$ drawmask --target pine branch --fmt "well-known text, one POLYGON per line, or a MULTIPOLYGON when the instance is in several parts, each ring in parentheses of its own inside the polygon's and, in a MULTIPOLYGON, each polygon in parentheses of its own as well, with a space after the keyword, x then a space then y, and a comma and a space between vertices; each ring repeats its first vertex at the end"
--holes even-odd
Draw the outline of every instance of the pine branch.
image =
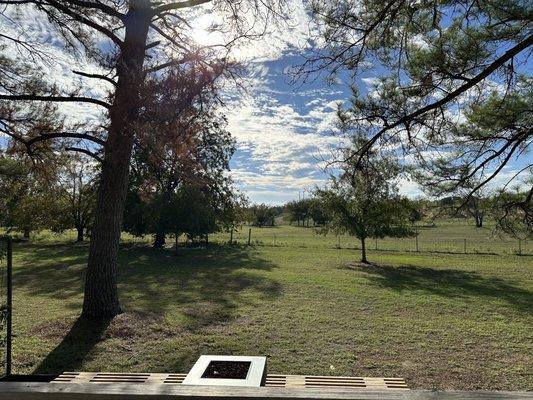
POLYGON ((77 147, 68 147, 64 149, 67 151, 68 151, 81 153, 89 156, 101 163, 104 163, 104 160, 96 154, 86 149, 77 147))
POLYGON ((152 14, 154 16, 160 15, 160 14, 174 10, 193 7, 211 2, 213 0, 188 0, 179 2, 162 5, 153 9, 152 14))
POLYGON ((101 100, 91 98, 76 96, 54 96, 32 95, 10 95, 0 94, 0 100, 23 101, 32 101, 55 102, 78 102, 94 104, 110 109, 111 105, 108 103, 101 100))
MULTIPOLYGON (((467 82, 437 101, 434 102, 411 113, 384 127, 378 132, 360 149, 359 153, 358 164, 363 154, 367 153, 380 138, 387 132, 401 125, 407 124, 426 113, 444 106, 452 101, 485 79, 507 62, 519 54, 533 45, 533 35, 531 35, 510 49, 495 60, 478 74, 472 78, 467 82)), ((348 158, 348 160, 353 158, 355 154, 348 158)))
POLYGON ((112 79, 106 76, 98 74, 91 74, 80 71, 72 70, 73 73, 78 75, 90 78, 92 78, 104 80, 110 83, 115 86, 118 84, 112 79))

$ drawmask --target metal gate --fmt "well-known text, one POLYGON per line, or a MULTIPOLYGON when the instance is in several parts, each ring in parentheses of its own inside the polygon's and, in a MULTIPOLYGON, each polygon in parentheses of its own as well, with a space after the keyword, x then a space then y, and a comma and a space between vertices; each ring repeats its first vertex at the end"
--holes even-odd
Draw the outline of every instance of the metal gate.
POLYGON ((12 238, 4 236, 0 238, 0 378, 4 378, 11 375, 11 355, 12 333, 12 238))

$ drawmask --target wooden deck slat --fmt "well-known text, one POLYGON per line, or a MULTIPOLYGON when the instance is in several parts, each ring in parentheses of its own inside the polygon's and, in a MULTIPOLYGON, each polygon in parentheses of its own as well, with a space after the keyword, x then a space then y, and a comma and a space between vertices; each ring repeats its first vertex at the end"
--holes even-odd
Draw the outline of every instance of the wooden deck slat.
POLYGON ((144 400, 211 399, 230 400, 241 399, 288 400, 435 400, 533 400, 533 393, 529 392, 467 391, 440 391, 418 390, 409 391, 389 390, 378 390, 374 391, 362 390, 354 391, 337 388, 314 389, 296 388, 271 388, 225 387, 221 386, 205 387, 178 385, 171 387, 159 385, 100 384, 62 384, 62 387, 41 382, 6 382, 0 382, 0 400, 88 400, 103 399, 126 400, 144 400))
MULTIPOLYGON (((269 387, 284 388, 341 388, 363 390, 409 390, 405 380, 401 378, 352 377, 346 376, 314 376, 270 374, 267 376, 265 386, 269 387)), ((126 373, 104 372, 64 372, 51 382, 56 384, 79 383, 110 384, 141 384, 145 385, 150 384, 181 385, 187 374, 175 373, 126 373)))
MULTIPOLYGON (((306 382, 304 386, 358 386, 365 387, 370 386, 362 382, 345 382, 341 383, 337 382, 306 382)), ((386 387, 386 385, 369 385, 372 386, 381 386, 386 387)))

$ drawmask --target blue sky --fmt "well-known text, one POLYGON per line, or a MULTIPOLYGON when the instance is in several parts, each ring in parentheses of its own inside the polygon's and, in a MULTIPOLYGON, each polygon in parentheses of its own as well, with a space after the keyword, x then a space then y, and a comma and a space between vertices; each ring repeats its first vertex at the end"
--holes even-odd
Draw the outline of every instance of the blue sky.
MULTIPOLYGON (((278 59, 250 63, 253 86, 245 93, 241 93, 228 107, 229 131, 237 138, 238 149, 231 163, 232 173, 239 188, 254 202, 277 204, 300 198, 306 190, 306 195, 317 185, 323 185, 328 177, 323 173, 322 168, 331 148, 339 145, 339 138, 333 134, 335 119, 335 108, 337 103, 346 100, 351 96, 347 81, 334 85, 328 85, 322 78, 306 84, 293 84, 288 73, 288 69, 303 62, 303 58, 291 52, 280 54, 278 59)), ((513 160, 504 169, 495 181, 494 186, 502 185, 521 168, 526 165, 528 156, 517 160, 513 160)), ((416 183, 403 177, 399 182, 400 193, 409 197, 424 196, 416 183)), ((366 91, 373 74, 370 72, 357 81, 361 91, 366 91)))
POLYGON ((252 201, 272 203, 278 203, 298 198, 300 192, 310 189, 326 179, 321 167, 330 149, 338 144, 339 139, 332 135, 336 103, 348 96, 346 88, 328 86, 319 80, 309 85, 291 84, 287 69, 301 62, 300 57, 289 54, 275 60, 252 64, 253 87, 241 96, 228 110, 229 130, 238 140, 238 149, 231 163, 233 173, 240 188, 245 191, 252 201))
MULTIPOLYGON (((316 186, 323 185, 327 178, 322 168, 331 148, 339 145, 339 138, 333 135, 336 103, 348 100, 350 96, 349 79, 342 79, 342 74, 338 84, 330 85, 320 78, 308 83, 292 83, 287 70, 304 62, 303 55, 313 47, 309 40, 307 15, 301 10, 297 15, 295 28, 284 32, 274 32, 261 43, 256 43, 253 53, 255 57, 250 63, 252 85, 248 93, 239 95, 239 100, 228 106, 229 130, 237 139, 238 149, 231 163, 232 173, 239 188, 247 194, 251 201, 278 204, 299 198, 305 189, 307 194, 316 186)), ((527 154, 519 159, 512 159, 491 184, 491 188, 500 187, 531 161, 531 156, 527 154)), ((400 193, 412 198, 425 196, 416 183, 404 177, 398 180, 400 193)), ((371 89, 370 85, 379 77, 380 69, 369 69, 357 79, 357 85, 362 94, 371 89)), ((521 67, 526 71, 530 69, 530 63, 521 67)), ((297 11, 301 4, 300 0, 295 0, 297 11)), ((519 178, 515 183, 521 183, 519 178)))
MULTIPOLYGON (((330 159, 330 151, 341 144, 339 137, 334 134, 336 104, 346 100, 351 96, 347 80, 334 85, 327 84, 322 78, 308 83, 292 83, 289 69, 302 63, 304 59, 291 51, 280 55, 278 59, 250 63, 253 86, 245 94, 241 93, 227 109, 230 131, 237 139, 238 149, 231 163, 232 173, 239 188, 246 193, 252 202, 263 202, 273 204, 280 204, 309 194, 313 188, 324 184, 328 176, 322 171, 326 160, 330 159)), ((403 194, 415 197, 422 194, 415 183, 403 178, 400 182, 400 189, 403 194)), ((366 91, 365 77, 359 83, 361 90, 366 91)))

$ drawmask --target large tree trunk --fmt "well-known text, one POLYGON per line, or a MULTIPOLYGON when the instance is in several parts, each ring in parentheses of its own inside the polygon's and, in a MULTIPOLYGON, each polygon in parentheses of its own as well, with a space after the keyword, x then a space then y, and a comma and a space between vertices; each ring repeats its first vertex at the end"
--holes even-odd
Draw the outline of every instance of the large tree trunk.
POLYGON ((164 247, 166 243, 166 236, 165 231, 161 229, 157 229, 157 232, 156 232, 154 241, 153 246, 155 248, 160 249, 164 247))
POLYGON ((110 124, 102 168, 95 214, 95 219, 89 253, 82 315, 87 318, 108 319, 122 312, 119 303, 117 286, 118 252, 124 206, 128 184, 128 176, 133 144, 135 118, 140 101, 140 87, 144 77, 143 66, 147 36, 150 19, 146 9, 141 8, 149 2, 139 1, 132 2, 127 16, 125 37, 117 67, 118 80, 113 105, 109 112, 110 124))
POLYGON ((77 232, 77 242, 83 242, 84 240, 84 228, 79 226, 76 228, 77 232))
POLYGON ((475 217, 476 223, 476 227, 478 228, 482 228, 483 226, 483 216, 480 215, 476 215, 475 217))
POLYGON ((29 239, 30 237, 30 232, 31 232, 30 228, 26 227, 27 228, 24 228, 23 232, 23 236, 25 239, 29 239))
POLYGON ((366 255, 366 247, 365 238, 361 238, 361 262, 366 264, 368 263, 366 255))

